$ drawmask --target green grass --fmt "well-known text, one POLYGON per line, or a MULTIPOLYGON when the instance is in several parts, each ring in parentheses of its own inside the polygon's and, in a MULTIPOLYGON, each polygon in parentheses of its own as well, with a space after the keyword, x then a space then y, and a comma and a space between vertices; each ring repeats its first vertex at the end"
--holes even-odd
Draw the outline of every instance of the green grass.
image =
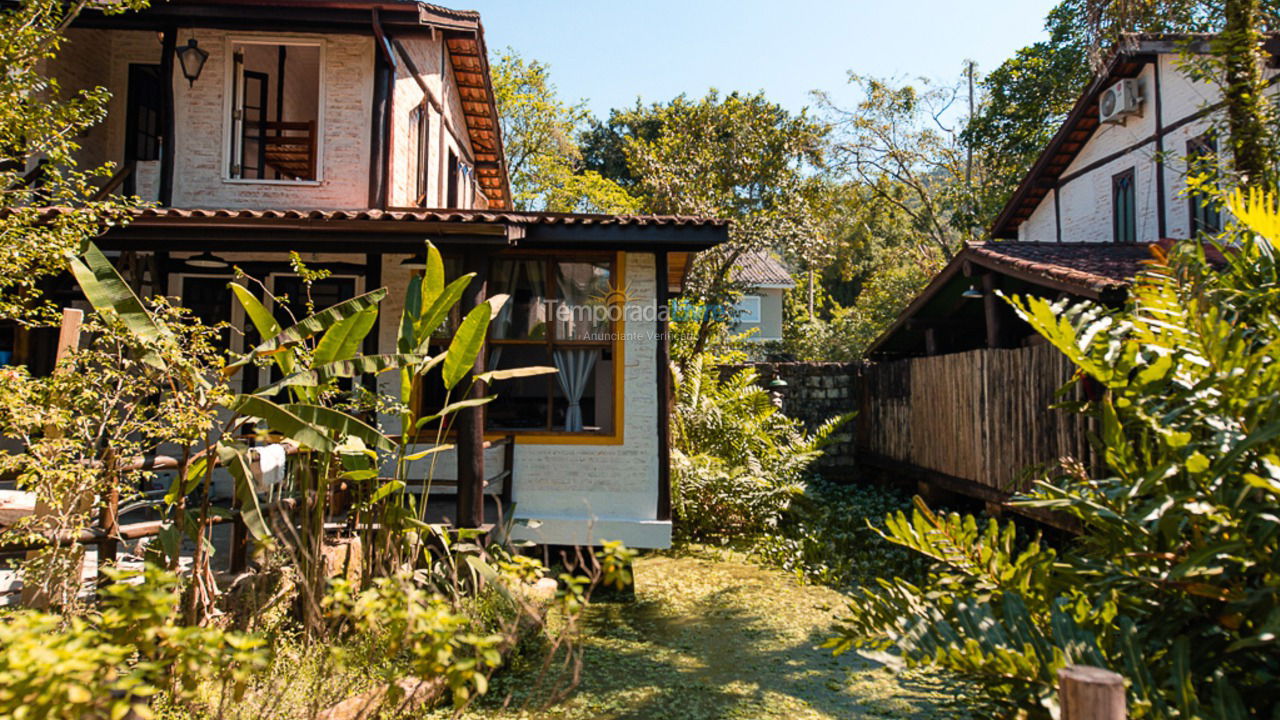
POLYGON ((635 600, 595 603, 589 611, 582 683, 566 701, 543 710, 536 682, 536 658, 527 658, 497 677, 491 692, 463 716, 476 719, 708 720, 722 718, 806 720, 832 718, 963 718, 946 700, 957 697, 960 689, 918 672, 897 672, 851 653, 838 659, 819 647, 845 602, 842 595, 826 587, 801 584, 793 575, 752 564, 745 556, 722 550, 698 547, 672 553, 647 555, 635 563, 635 600))

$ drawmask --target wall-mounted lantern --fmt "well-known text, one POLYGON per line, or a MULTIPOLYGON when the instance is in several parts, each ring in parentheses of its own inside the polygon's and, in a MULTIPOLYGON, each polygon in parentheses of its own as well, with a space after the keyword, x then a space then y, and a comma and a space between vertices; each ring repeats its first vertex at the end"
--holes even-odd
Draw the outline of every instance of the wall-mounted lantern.
POLYGON ((193 86, 194 82, 200 75, 203 67, 209 55, 207 51, 198 47, 197 40, 193 37, 188 40, 186 46, 176 50, 184 77, 189 80, 189 86, 193 86))

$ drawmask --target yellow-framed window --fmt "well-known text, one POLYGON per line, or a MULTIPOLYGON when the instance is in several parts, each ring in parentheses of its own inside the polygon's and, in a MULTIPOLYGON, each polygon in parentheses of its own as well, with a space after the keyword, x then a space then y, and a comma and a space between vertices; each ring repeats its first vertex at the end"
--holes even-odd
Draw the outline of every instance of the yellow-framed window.
MULTIPOLYGON (((623 363, 622 310, 616 289, 621 286, 622 253, 524 253, 499 253, 491 259, 488 278, 488 294, 506 294, 510 298, 491 323, 486 349, 486 369, 497 370, 535 365, 557 367, 557 374, 507 380, 491 389, 499 398, 486 406, 486 431, 495 435, 514 434, 528 440, 614 442, 621 440, 623 363)), ((436 411, 446 399, 435 371, 426 378, 415 394, 419 410, 425 415, 436 411)), ((446 347, 451 337, 447 331, 439 336, 437 351, 446 347)))

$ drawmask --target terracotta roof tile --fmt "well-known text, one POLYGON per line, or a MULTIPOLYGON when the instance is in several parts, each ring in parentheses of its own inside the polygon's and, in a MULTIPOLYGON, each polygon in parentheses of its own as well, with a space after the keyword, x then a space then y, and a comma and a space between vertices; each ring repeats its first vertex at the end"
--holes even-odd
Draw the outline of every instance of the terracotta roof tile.
MULTIPOLYGON (((675 215, 610 215, 472 210, 399 208, 386 210, 371 209, 367 210, 246 209, 188 208, 161 207, 137 209, 132 215, 138 219, 250 219, 334 221, 351 220, 385 222, 447 222, 489 224, 496 223, 518 225, 561 225, 719 227, 727 226, 728 221, 710 217, 675 215)), ((64 212, 62 208, 47 208, 42 212, 51 217, 64 212)))
POLYGON ((1096 293, 1125 288, 1141 270, 1143 261, 1151 259, 1150 244, 1067 243, 995 242, 970 244, 968 250, 977 259, 1074 286, 1096 293))

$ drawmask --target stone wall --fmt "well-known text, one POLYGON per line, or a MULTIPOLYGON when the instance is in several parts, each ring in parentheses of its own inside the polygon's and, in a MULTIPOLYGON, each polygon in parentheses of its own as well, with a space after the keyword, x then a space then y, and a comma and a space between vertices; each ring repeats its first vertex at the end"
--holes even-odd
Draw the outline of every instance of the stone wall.
MULTIPOLYGON (((759 384, 765 388, 777 377, 788 383, 783 394, 783 411, 788 415, 802 421, 807 428, 814 429, 829 419, 856 410, 855 385, 859 364, 851 363, 763 362, 722 366, 722 372, 729 374, 745 368, 754 368, 759 376, 759 384)), ((825 454, 815 465, 816 470, 832 478, 839 479, 852 473, 855 464, 854 425, 856 418, 837 431, 825 454)))

